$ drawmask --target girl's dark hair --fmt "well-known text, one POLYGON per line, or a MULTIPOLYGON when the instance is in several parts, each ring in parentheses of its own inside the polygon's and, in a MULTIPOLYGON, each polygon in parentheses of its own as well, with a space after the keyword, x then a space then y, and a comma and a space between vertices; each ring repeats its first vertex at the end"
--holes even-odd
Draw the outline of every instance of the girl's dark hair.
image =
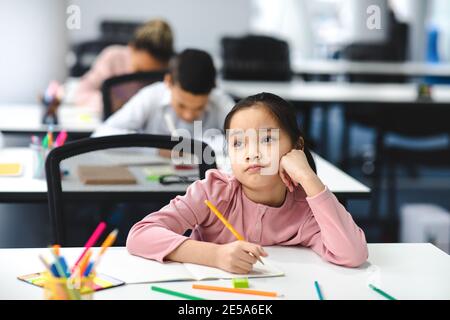
POLYGON ((274 94, 263 92, 243 99, 238 102, 227 115, 224 122, 224 132, 230 127, 231 120, 235 113, 241 110, 252 107, 263 107, 271 113, 281 127, 288 135, 293 145, 297 147, 300 138, 303 138, 304 143, 303 150, 307 158, 309 164, 315 173, 316 172, 316 168, 314 160, 307 146, 304 134, 302 132, 297 123, 296 116, 293 106, 289 102, 274 94))

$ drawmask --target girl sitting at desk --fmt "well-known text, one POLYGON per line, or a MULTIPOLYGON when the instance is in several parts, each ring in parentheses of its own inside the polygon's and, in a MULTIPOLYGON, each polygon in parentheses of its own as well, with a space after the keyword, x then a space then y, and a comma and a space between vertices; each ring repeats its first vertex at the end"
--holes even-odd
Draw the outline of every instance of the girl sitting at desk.
POLYGON ((159 71, 167 70, 170 59, 174 53, 173 44, 173 35, 170 27, 164 20, 151 20, 138 29, 128 46, 116 45, 109 46, 102 51, 90 71, 82 77, 75 93, 75 104, 92 107, 100 111, 102 110, 102 95, 100 89, 105 80, 112 77, 136 72, 159 71))
POLYGON ((162 262, 166 260, 207 265, 235 273, 248 273, 260 257, 268 256, 262 246, 283 245, 309 247, 329 262, 349 267, 358 267, 369 257, 364 232, 356 225, 351 216, 316 175, 313 158, 305 145, 303 136, 297 124, 293 109, 284 99, 269 93, 261 93, 244 99, 237 103, 225 119, 224 126, 233 175, 229 175, 217 170, 208 171, 205 179, 192 183, 184 196, 178 196, 160 210, 149 215, 133 226, 128 235, 127 248, 131 254, 162 262), (236 241, 235 237, 205 204, 205 200, 212 202, 228 221, 247 241, 236 241), (194 230, 189 238, 182 234, 189 229, 194 230))

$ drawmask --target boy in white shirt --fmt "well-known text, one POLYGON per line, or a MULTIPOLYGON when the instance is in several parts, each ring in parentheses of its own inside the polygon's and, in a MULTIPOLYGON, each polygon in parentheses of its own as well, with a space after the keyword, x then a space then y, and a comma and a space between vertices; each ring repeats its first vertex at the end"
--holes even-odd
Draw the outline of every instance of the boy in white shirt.
POLYGON ((142 89, 128 102, 119 110, 107 119, 105 123, 96 130, 93 136, 133 133, 165 134, 170 135, 174 129, 180 129, 187 130, 193 138, 201 139, 196 131, 194 136, 194 121, 201 121, 202 130, 214 129, 221 130, 225 117, 234 105, 233 99, 215 87, 216 71, 211 56, 204 51, 193 49, 186 49, 172 59, 169 65, 169 71, 166 75, 164 81, 152 84, 142 89))

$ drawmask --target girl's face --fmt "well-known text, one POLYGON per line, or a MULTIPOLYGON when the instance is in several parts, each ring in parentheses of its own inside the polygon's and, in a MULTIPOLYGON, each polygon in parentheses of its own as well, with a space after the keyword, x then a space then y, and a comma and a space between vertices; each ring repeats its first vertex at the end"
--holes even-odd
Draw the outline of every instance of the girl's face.
POLYGON ((285 131, 281 129, 278 123, 270 112, 265 107, 256 105, 239 111, 234 114, 230 122, 230 126, 227 131, 228 143, 228 151, 231 162, 232 169, 235 176, 242 185, 250 189, 255 189, 270 188, 278 184, 283 184, 278 174, 278 170, 281 157, 293 149, 293 146, 289 137, 285 131))

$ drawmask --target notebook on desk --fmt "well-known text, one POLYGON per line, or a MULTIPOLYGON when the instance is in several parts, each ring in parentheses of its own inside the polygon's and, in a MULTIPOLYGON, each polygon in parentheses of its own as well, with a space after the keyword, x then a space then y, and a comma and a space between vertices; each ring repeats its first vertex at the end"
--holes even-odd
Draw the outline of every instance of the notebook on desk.
POLYGON ((136 178, 132 174, 126 167, 118 166, 78 166, 78 175, 81 182, 88 185, 125 185, 136 184, 137 182, 136 178))
POLYGON ((104 258, 102 262, 101 272, 109 274, 122 280, 129 284, 136 283, 147 283, 177 281, 194 281, 224 279, 230 279, 238 277, 256 278, 284 276, 284 272, 274 266, 269 259, 264 259, 264 265, 259 263, 255 264, 252 271, 248 274, 242 275, 227 272, 220 269, 194 264, 171 262, 163 263, 134 256, 124 252, 111 250, 104 258))

